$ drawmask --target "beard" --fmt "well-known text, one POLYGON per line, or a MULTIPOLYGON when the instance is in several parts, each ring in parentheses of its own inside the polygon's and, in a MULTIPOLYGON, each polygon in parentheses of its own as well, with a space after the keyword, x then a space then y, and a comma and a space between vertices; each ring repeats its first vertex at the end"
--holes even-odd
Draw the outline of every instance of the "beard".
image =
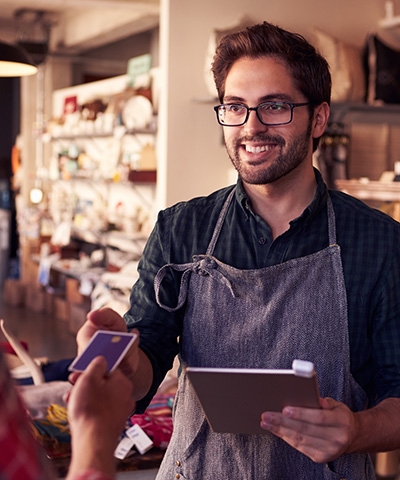
MULTIPOLYGON (((231 146, 226 143, 226 149, 232 163, 242 180, 247 183, 257 185, 262 185, 271 183, 278 180, 288 174, 299 166, 306 158, 309 152, 312 127, 312 122, 310 121, 305 132, 296 138, 291 140, 287 143, 281 136, 261 133, 252 137, 246 136, 237 139, 231 146), (242 162, 240 158, 241 145, 247 141, 251 141, 263 143, 274 143, 278 149, 278 156, 271 162, 266 162, 265 168, 255 168, 245 162, 242 162)), ((268 156, 268 150, 265 155, 268 156)))

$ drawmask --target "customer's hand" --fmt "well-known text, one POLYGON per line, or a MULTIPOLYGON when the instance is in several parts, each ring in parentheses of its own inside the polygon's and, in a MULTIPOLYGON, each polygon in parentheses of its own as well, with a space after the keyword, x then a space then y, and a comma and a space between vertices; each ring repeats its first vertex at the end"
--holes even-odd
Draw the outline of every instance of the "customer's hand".
POLYGON ((118 438, 124 428, 125 422, 134 409, 135 405, 132 399, 132 383, 118 369, 107 375, 107 364, 104 357, 96 357, 82 374, 76 375, 75 384, 68 396, 68 414, 72 437, 72 459, 69 475, 91 469, 95 469, 110 475, 114 475, 114 452, 118 438))

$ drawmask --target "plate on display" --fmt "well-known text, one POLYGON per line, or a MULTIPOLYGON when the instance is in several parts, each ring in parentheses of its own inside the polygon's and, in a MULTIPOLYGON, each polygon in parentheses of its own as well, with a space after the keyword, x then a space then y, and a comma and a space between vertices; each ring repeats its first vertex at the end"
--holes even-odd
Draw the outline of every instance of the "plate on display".
POLYGON ((142 129, 147 127, 152 120, 153 110, 152 104, 149 99, 142 95, 135 95, 127 101, 123 109, 122 115, 122 119, 125 126, 128 130, 137 129, 142 129))

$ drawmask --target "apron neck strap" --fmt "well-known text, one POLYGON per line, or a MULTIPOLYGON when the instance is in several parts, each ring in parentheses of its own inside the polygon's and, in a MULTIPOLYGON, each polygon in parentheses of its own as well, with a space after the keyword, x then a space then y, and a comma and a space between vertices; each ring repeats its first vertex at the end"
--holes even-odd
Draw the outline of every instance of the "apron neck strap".
POLYGON ((226 199, 221 210, 220 214, 213 232, 213 234, 207 249, 206 255, 212 255, 214 251, 215 247, 217 241, 222 228, 223 223, 225 219, 228 209, 236 190, 236 185, 230 193, 226 199))
POLYGON ((330 195, 328 192, 327 203, 328 225, 328 231, 329 245, 331 246, 337 244, 336 233, 336 223, 334 210, 332 200, 330 195))
MULTIPOLYGON (((223 225, 227 212, 236 190, 236 187, 234 187, 226 199, 224 203, 220 213, 209 244, 205 255, 212 255, 213 253, 223 225)), ((329 246, 337 244, 336 237, 336 226, 335 215, 333 205, 330 194, 328 192, 327 201, 328 229, 329 246)))

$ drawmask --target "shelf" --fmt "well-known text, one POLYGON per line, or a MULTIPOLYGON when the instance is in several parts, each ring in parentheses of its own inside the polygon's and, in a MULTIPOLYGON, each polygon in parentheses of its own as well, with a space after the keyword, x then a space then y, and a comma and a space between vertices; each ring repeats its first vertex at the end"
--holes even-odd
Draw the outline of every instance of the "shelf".
POLYGON ((333 103, 331 106, 331 121, 335 122, 362 123, 379 123, 400 124, 400 104, 392 104, 372 105, 365 103, 333 103))
POLYGON ((134 233, 130 233, 116 230, 110 231, 97 232, 80 229, 74 226, 72 229, 72 238, 103 247, 113 247, 125 252, 131 253, 140 254, 149 236, 140 232, 134 233))
POLYGON ((126 185, 124 186, 132 185, 133 183, 137 184, 141 183, 146 184, 152 184, 156 183, 157 177, 157 170, 130 170, 128 174, 128 180, 115 180, 111 178, 105 178, 93 177, 93 172, 91 172, 91 175, 74 175, 69 178, 59 178, 50 180, 45 178, 41 178, 42 183, 47 180, 52 183, 59 182, 71 183, 74 182, 77 184, 82 183, 96 184, 97 183, 110 186, 111 185, 126 185))
POLYGON ((155 170, 130 170, 128 175, 128 179, 130 182, 137 183, 155 183, 157 179, 157 171, 155 170))
POLYGON ((331 108, 332 111, 343 111, 350 112, 350 111, 374 114, 382 112, 383 113, 393 113, 400 114, 400 104, 391 104, 373 105, 365 103, 358 103, 344 102, 342 103, 332 103, 331 108))
POLYGON ((145 128, 147 129, 142 129, 124 130, 121 134, 114 131, 108 132, 79 133, 77 134, 63 135, 51 136, 49 137, 50 141, 69 140, 83 139, 98 138, 105 138, 114 137, 119 138, 125 135, 131 135, 146 134, 155 135, 157 132, 156 128, 145 128))

